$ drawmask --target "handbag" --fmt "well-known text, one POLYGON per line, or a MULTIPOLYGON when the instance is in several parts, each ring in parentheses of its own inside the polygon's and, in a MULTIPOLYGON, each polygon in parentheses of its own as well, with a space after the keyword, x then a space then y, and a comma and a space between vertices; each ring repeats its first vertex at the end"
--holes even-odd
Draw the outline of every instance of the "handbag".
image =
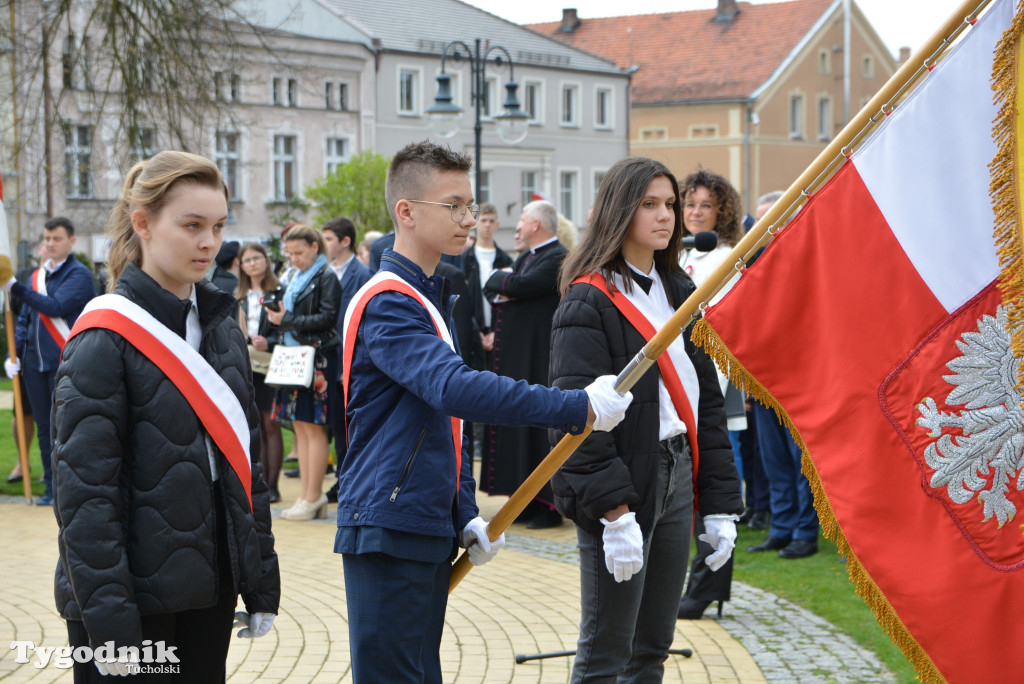
POLYGON ((282 389, 309 389, 314 381, 316 349, 312 346, 303 345, 297 346, 288 346, 277 344, 271 356, 265 380, 265 384, 282 389))
POLYGON ((266 375, 269 368, 272 356, 272 352, 259 350, 250 344, 248 349, 252 370, 255 373, 266 375))

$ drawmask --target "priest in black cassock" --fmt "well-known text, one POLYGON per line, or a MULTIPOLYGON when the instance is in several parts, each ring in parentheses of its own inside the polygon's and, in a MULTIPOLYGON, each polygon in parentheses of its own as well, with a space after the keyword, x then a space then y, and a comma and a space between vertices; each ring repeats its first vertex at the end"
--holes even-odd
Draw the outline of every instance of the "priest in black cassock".
MULTIPOLYGON (((492 325, 495 334, 493 371, 502 375, 536 384, 547 384, 552 319, 559 300, 557 284, 561 263, 567 252, 556 237, 558 220, 557 211, 549 201, 535 201, 525 206, 516 228, 516 246, 521 252, 511 268, 495 271, 488 279, 483 288, 484 295, 492 304, 492 325)), ((488 426, 485 435, 480 477, 480 489, 494 495, 511 495, 550 451, 546 429, 502 426, 488 426)), ((518 518, 534 529, 562 525, 562 519, 555 509, 549 484, 518 518)))

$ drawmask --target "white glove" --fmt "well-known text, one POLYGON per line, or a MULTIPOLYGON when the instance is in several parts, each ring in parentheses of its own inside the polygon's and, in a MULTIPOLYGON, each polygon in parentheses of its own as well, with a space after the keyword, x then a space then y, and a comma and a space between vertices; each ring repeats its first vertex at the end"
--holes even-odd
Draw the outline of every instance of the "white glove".
POLYGON ((490 540, 487 531, 487 524, 479 515, 468 522, 462 533, 462 545, 466 548, 471 564, 475 566, 483 565, 495 557, 505 544, 505 537, 504 533, 496 540, 490 540))
POLYGON ((2 287, 3 292, 9 295, 12 287, 17 281, 16 277, 11 277, 9 281, 5 284, 2 287))
POLYGON ((101 675, 106 676, 115 676, 124 677, 136 674, 139 661, 138 654, 128 652, 125 657, 120 657, 115 660, 107 661, 94 660, 94 664, 101 675))
POLYGON ((244 611, 239 611, 235 613, 233 628, 242 627, 236 634, 241 638, 258 638, 263 636, 269 632, 274 622, 275 615, 271 613, 258 613, 249 614, 244 611))
POLYGON ((602 535, 607 570, 615 577, 616 582, 627 581, 643 567, 643 540, 641 530, 635 518, 635 512, 627 512, 612 523, 602 517, 600 520, 605 527, 602 535))
POLYGON ((633 398, 630 392, 620 395, 614 388, 616 376, 608 375, 599 377, 585 388, 591 406, 596 416, 592 429, 596 431, 610 431, 623 419, 626 411, 633 398))
POLYGON ((13 378, 19 374, 21 366, 20 359, 12 360, 8 357, 4 362, 4 368, 8 378, 13 378))
POLYGON ((715 548, 715 552, 708 556, 704 561, 713 572, 719 570, 729 559, 735 546, 735 541, 737 537, 735 522, 739 517, 731 514, 715 514, 703 517, 705 533, 698 536, 699 540, 704 541, 715 548))

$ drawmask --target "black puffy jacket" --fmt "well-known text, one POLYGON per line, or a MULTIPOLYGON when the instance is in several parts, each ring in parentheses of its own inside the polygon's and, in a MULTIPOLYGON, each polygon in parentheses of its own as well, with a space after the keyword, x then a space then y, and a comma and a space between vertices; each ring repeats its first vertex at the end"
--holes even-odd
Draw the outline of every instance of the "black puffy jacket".
MULTIPOLYGON (((659 370, 656 364, 632 387, 633 400, 623 421, 610 432, 593 432, 551 479, 557 510, 596 537, 602 534, 601 516, 622 504, 628 504, 645 536, 651 532, 660 453, 659 440, 659 370)), ((582 283, 570 286, 554 315, 551 341, 550 384, 565 389, 582 389, 600 375, 618 374, 645 344, 644 338, 621 314, 609 298, 594 286, 582 283)), ((700 398, 696 412, 699 459, 697 478, 697 493, 701 515, 743 512, 739 480, 726 427, 723 399, 714 364, 705 352, 690 342, 690 328, 683 332, 686 350, 698 375, 700 398)), ((679 306, 694 288, 688 276, 663 276, 673 307, 679 306)), ((552 431, 554 444, 563 434, 552 431)))
POLYGON ((293 332, 301 344, 315 345, 324 350, 335 348, 342 343, 337 331, 337 320, 341 303, 342 289, 338 278, 328 266, 324 265, 297 297, 292 310, 286 312, 277 330, 278 337, 289 331, 293 332))
MULTIPOLYGON (((55 577, 55 602, 63 618, 83 621, 94 646, 111 639, 119 646, 141 644, 140 615, 170 613, 213 606, 222 591, 242 594, 247 611, 277 613, 280 595, 280 577, 272 533, 267 487, 261 478, 259 420, 254 400, 248 355, 234 299, 205 281, 195 285, 202 332, 200 353, 222 377, 243 406, 250 431, 252 512, 242 484, 221 452, 214 446, 220 482, 212 482, 204 430, 194 411, 170 380, 151 362, 117 333, 103 329, 89 329, 68 341, 57 373, 53 409, 53 482, 60 558, 55 577), (216 541, 215 485, 223 490, 227 548, 218 548, 216 541), (225 588, 218 585, 218 553, 227 553, 235 586, 225 588)), ((178 299, 133 264, 120 276, 115 291, 149 311, 156 319, 184 338, 189 301, 178 299)))

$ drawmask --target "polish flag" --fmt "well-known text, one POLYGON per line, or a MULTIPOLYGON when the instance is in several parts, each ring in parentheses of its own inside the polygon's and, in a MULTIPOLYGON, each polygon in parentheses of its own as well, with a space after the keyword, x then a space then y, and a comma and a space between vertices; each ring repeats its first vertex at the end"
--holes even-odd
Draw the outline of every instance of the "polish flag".
POLYGON ((0 178, 0 283, 6 283, 13 275, 13 263, 11 257, 8 228, 3 201, 3 191, 2 178, 0 178))
POLYGON ((805 451, 804 470, 811 481, 824 530, 847 556, 851 579, 925 681, 968 683, 1024 681, 1024 516, 1013 518, 1024 509, 1024 417, 1014 385, 1017 369, 1003 325, 989 168, 998 148, 991 134, 997 115, 990 84, 995 47, 1015 17, 1011 0, 998 0, 806 204, 719 304, 708 308, 705 319, 720 340, 705 339, 713 354, 731 360, 734 372, 745 372, 748 386, 779 408, 805 451))

